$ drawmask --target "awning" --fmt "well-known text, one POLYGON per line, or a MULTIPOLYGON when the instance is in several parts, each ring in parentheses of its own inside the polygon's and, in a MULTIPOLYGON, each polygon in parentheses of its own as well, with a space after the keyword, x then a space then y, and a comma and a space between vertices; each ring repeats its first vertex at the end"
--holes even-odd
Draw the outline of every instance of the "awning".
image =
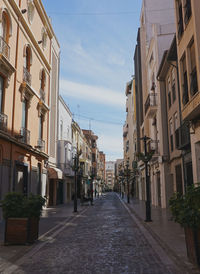
POLYGON ((50 180, 51 179, 63 179, 63 173, 60 169, 53 167, 49 168, 48 167, 48 172, 50 180))

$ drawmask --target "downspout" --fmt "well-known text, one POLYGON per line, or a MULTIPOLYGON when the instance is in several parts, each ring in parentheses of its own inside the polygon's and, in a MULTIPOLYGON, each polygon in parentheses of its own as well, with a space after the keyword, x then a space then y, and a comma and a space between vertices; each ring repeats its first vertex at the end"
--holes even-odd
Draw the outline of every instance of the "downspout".
MULTIPOLYGON (((17 73, 18 56, 19 32, 19 25, 20 17, 18 17, 17 27, 16 44, 15 67, 16 70, 14 76, 14 83, 13 96, 13 100, 12 117, 12 123, 11 134, 13 137, 14 133, 14 127, 15 109, 15 105, 16 91, 17 73)), ((11 185, 13 189, 12 183, 12 179, 14 184, 13 174, 12 165, 13 165, 12 161, 13 147, 13 143, 11 142, 10 159, 11 170, 10 174, 9 187, 10 191, 12 191, 11 187, 11 185)), ((19 9, 21 6, 21 0, 19 0, 19 9)))

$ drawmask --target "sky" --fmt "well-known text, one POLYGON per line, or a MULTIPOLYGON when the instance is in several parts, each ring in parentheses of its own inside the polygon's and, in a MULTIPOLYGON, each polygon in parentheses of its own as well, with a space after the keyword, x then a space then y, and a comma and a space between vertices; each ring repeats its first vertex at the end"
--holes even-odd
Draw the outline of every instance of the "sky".
POLYGON ((133 59, 139 21, 142 0, 103 0, 99 1, 95 0, 42 0, 44 6, 48 16, 51 18, 53 28, 60 45, 61 50, 60 71, 60 93, 73 114, 74 119, 82 129, 91 129, 98 137, 98 148, 106 154, 106 161, 113 161, 123 157, 123 125, 126 119, 125 104, 125 91, 126 83, 131 80, 134 73, 134 68, 133 59))

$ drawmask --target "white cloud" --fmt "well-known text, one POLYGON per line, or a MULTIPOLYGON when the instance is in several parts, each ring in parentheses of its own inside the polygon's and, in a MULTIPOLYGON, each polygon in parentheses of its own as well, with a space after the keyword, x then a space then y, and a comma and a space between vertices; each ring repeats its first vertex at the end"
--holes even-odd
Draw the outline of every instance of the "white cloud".
POLYGON ((64 96, 68 96, 76 98, 83 100, 97 103, 106 105, 115 106, 119 107, 124 108, 125 101, 125 97, 123 94, 104 87, 89 85, 83 84, 62 79, 60 82, 60 86, 61 94, 64 96))
MULTIPOLYGON (((98 144, 101 150, 102 150, 108 155, 122 155, 123 147, 123 141, 122 136, 106 135, 100 135, 98 140, 98 144)), ((118 157, 119 159, 119 156, 118 157)))

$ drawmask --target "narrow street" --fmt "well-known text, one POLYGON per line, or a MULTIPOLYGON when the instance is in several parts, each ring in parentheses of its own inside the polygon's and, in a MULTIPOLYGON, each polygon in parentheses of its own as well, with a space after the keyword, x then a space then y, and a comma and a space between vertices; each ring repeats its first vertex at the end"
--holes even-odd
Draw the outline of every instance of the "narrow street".
POLYGON ((164 258, 159 255, 159 249, 148 242, 145 236, 128 212, 116 194, 109 193, 95 200, 95 206, 84 206, 85 210, 76 218, 72 219, 60 229, 58 234, 47 241, 42 243, 38 242, 24 257, 17 261, 15 265, 7 269, 4 273, 14 273, 18 274, 27 273, 72 273, 76 274, 81 273, 112 273, 116 274, 129 273, 159 274, 164 273, 184 273, 176 270, 174 264, 170 261, 168 257, 164 258))

